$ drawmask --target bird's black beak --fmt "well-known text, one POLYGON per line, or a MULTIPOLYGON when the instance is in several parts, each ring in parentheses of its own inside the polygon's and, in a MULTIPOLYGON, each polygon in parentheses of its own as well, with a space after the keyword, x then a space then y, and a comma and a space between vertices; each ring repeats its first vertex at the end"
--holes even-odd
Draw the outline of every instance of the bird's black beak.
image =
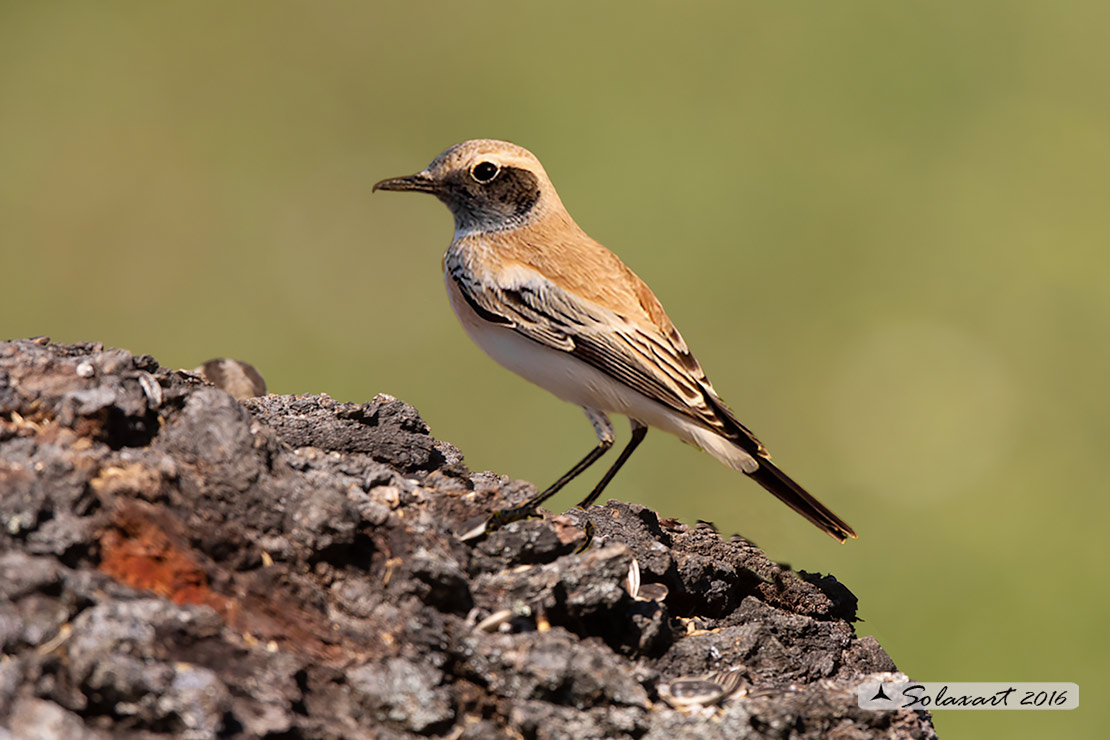
POLYGON ((406 191, 430 193, 437 192, 437 181, 426 172, 420 172, 413 175, 383 180, 378 182, 373 186, 372 191, 382 190, 391 191, 406 191))

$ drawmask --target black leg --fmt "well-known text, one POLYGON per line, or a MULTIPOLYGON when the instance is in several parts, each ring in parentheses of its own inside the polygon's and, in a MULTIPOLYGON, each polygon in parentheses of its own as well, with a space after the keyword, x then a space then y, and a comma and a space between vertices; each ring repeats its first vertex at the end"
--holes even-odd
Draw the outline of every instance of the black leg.
MULTIPOLYGON (((585 497, 576 507, 585 511, 597 499, 608 484, 642 441, 646 435, 648 428, 633 419, 632 438, 613 465, 608 469, 602 478, 586 498, 585 497)), ((587 516, 584 531, 586 538, 582 545, 575 552, 580 553, 589 548, 594 536, 595 528, 591 520, 587 516)))
MULTIPOLYGON (((479 538, 512 522, 536 516, 538 508, 546 501, 592 465, 613 446, 612 426, 604 413, 587 407, 586 412, 594 426, 599 440, 598 445, 553 484, 519 506, 496 511, 481 525, 460 535, 463 541, 479 538)), ((585 511, 599 496, 646 436, 648 427, 637 420, 631 419, 632 437, 617 459, 590 493, 576 506, 585 511)), ((585 529, 587 541, 579 548, 579 552, 586 549, 592 540, 594 528, 588 518, 585 529)))
POLYGON ((511 522, 536 516, 538 508, 546 501, 593 464, 613 445, 613 431, 610 421, 604 412, 584 406, 585 414, 593 426, 598 439, 598 445, 566 473, 547 488, 521 505, 513 508, 495 511, 483 524, 465 531, 458 536, 464 541, 477 539, 511 522))
POLYGON ((646 435, 648 427, 633 420, 632 436, 629 443, 622 451, 619 457, 607 471, 599 482, 590 493, 576 507, 585 511, 599 496, 608 484, 642 441, 646 435))
POLYGON ((525 503, 524 507, 536 508, 588 468, 613 446, 612 440, 601 440, 597 446, 571 469, 546 489, 525 503))
POLYGON ((518 507, 496 511, 486 521, 483 533, 487 534, 500 528, 508 523, 535 516, 537 508, 544 502, 597 461, 612 445, 612 440, 602 440, 595 448, 573 467, 550 486, 518 507))

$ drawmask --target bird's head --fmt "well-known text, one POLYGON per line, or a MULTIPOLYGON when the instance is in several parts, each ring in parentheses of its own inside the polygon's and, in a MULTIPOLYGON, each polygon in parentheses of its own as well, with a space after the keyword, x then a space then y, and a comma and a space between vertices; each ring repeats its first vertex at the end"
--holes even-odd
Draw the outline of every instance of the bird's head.
POLYGON ((530 151, 509 142, 485 139, 465 141, 444 151, 423 170, 412 175, 383 180, 373 186, 374 190, 425 192, 436 195, 453 213, 457 230, 461 232, 497 231, 522 226, 552 212, 563 212, 563 207, 540 162, 530 151))

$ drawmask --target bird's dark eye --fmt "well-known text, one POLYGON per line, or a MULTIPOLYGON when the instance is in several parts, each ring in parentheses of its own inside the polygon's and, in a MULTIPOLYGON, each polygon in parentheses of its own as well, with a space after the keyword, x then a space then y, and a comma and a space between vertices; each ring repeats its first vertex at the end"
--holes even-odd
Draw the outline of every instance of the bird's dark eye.
POLYGON ((472 168, 471 173, 472 178, 480 183, 487 183, 491 181, 496 177, 500 170, 499 166, 492 162, 484 161, 477 164, 472 168))

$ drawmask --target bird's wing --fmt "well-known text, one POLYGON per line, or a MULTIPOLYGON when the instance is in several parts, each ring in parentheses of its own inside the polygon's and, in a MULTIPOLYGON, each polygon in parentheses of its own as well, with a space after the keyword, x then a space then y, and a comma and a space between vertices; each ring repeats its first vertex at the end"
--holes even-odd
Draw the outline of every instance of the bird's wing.
POLYGON ((495 285, 477 280, 472 274, 458 270, 449 272, 467 303, 485 320, 503 325, 540 344, 572 355, 625 385, 731 440, 750 453, 767 458, 766 450, 754 435, 737 420, 713 390, 696 360, 689 352, 676 331, 673 339, 630 320, 607 308, 577 297, 534 272, 509 284, 495 285))

